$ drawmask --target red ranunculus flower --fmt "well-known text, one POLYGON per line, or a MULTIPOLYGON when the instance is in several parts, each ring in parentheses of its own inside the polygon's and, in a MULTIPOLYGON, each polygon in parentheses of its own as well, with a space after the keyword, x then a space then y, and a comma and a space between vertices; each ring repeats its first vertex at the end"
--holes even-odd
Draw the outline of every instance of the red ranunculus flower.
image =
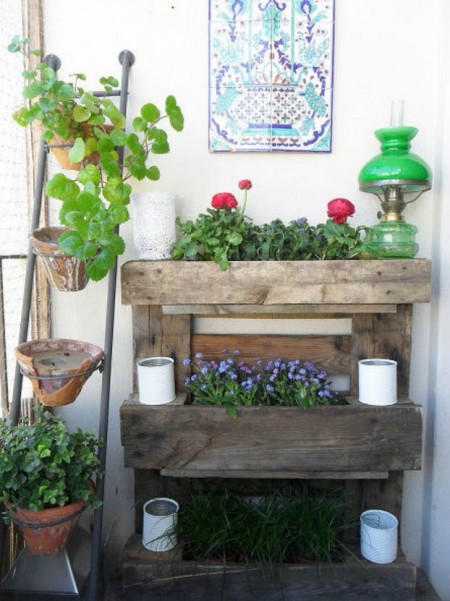
POLYGON ((238 185, 241 190, 248 190, 252 188, 252 182, 249 180, 242 180, 238 182, 238 185))
POLYGON ((346 222, 347 218, 353 216, 355 211, 355 207, 352 202, 347 199, 343 198, 337 198, 330 201, 327 206, 328 209, 327 213, 329 217, 333 219, 334 222, 339 224, 346 222))
POLYGON ((218 193, 214 195, 212 199, 211 204, 214 209, 231 208, 235 208, 239 205, 234 195, 228 192, 221 192, 223 193, 218 193))

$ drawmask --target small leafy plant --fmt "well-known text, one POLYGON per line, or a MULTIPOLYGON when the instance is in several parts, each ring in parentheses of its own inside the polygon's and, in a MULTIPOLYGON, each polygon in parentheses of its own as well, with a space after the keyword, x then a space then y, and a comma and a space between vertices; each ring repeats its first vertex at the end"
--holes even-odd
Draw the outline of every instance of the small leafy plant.
POLYGON ((91 432, 85 432, 80 429, 70 433, 61 417, 46 410, 41 406, 36 406, 34 422, 27 417, 20 418, 18 425, 11 425, 7 419, 0 419, 0 499, 8 505, 9 510, 14 511, 16 507, 37 511, 53 506, 63 506, 71 502, 82 500, 94 507, 98 507, 100 503, 88 482, 100 475, 100 463, 97 456, 98 449, 102 443, 91 432))
MULTIPOLYGON (((242 209, 238 208, 238 203, 234 195, 228 192, 214 194, 211 202, 212 208, 208 208, 206 214, 200 214, 194 222, 190 220, 184 223, 178 216, 176 222, 182 234, 179 240, 173 247, 173 259, 214 260, 223 271, 228 270, 230 260, 240 260, 242 256, 242 249, 248 236, 250 226, 248 218, 244 215, 245 205, 242 209)), ((243 180, 247 186, 248 180, 243 180)))
MULTIPOLYGON (((60 236, 59 245, 65 253, 86 261, 86 272, 92 280, 101 280, 115 264, 116 257, 124 252, 125 243, 117 232, 118 226, 130 218, 128 207, 132 190, 129 179, 156 181, 160 178, 159 168, 152 163, 152 155, 167 154, 170 150, 167 132, 160 125, 167 118, 174 131, 181 132, 184 126, 184 116, 174 96, 167 96, 163 112, 153 103, 145 103, 132 121, 130 133, 125 133, 125 118, 107 94, 119 85, 114 77, 100 77, 101 94, 95 95, 80 86, 87 77, 81 73, 73 75, 73 81, 65 82, 58 79, 53 69, 42 61, 22 73, 26 84, 22 93, 27 103, 12 115, 18 124, 25 127, 35 122, 41 124, 43 139, 49 143, 60 140, 71 146, 68 157, 72 163, 81 167, 74 180, 62 173, 57 173, 47 182, 46 191, 49 196, 61 200, 60 222, 71 230, 60 236)), ((8 47, 10 52, 21 52, 28 56, 40 56, 39 51, 28 49, 29 40, 15 36, 8 47)))
POLYGON ((253 186, 249 180, 240 180, 239 185, 245 194, 243 207, 239 207, 236 198, 231 193, 225 192, 214 195, 211 203, 212 207, 207 209, 205 213, 198 215, 195 221, 190 220, 183 222, 177 217, 177 225, 181 234, 172 251, 174 260, 214 260, 224 272, 230 267, 230 261, 315 260, 345 259, 354 257, 363 251, 362 235, 366 230, 365 225, 354 228, 347 223, 347 218, 354 214, 355 206, 346 199, 334 199, 328 203, 328 220, 315 226, 310 225, 305 217, 285 223, 278 219, 266 224, 256 225, 245 215, 247 192, 253 186))
POLYGON ((319 492, 303 487, 284 487, 275 492, 257 497, 246 497, 227 490, 193 495, 181 507, 177 528, 177 533, 184 546, 185 558, 193 560, 217 559, 227 562, 256 562, 262 564, 272 564, 308 561, 340 561, 343 550, 341 539, 345 528, 344 511, 347 505, 341 492, 333 493, 319 492))
POLYGON ((205 360, 201 354, 197 354, 195 360, 185 359, 183 364, 191 366, 191 375, 184 381, 194 404, 225 406, 228 412, 233 418, 237 417, 237 407, 242 406, 266 405, 275 406, 297 406, 305 408, 317 405, 330 405, 339 403, 338 394, 331 389, 327 372, 319 369, 312 363, 298 360, 284 361, 277 359, 268 362, 264 365, 260 360, 253 366, 238 360, 239 351, 234 351, 230 356, 226 351, 220 361, 205 360))

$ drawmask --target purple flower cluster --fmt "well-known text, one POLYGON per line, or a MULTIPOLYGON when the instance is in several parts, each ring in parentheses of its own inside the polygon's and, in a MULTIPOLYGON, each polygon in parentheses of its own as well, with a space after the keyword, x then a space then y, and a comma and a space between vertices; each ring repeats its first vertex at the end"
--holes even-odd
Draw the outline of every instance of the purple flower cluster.
POLYGON ((338 403, 337 393, 332 390, 327 379, 328 375, 326 371, 318 369, 314 364, 298 360, 284 361, 280 358, 270 361, 264 366, 260 360, 253 366, 237 359, 239 351, 235 351, 230 355, 224 350, 222 361, 206 360, 199 354, 192 363, 188 358, 183 362, 187 365, 191 364, 191 375, 185 379, 185 383, 194 403, 201 404, 224 405, 229 408, 241 405, 272 405, 309 407, 315 405, 326 405, 338 403))

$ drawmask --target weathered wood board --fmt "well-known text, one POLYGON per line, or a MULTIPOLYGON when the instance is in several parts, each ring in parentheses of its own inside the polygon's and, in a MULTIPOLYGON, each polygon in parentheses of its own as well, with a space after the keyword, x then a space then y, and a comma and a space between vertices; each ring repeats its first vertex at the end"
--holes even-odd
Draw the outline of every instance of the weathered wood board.
POLYGON ((121 268, 122 286, 122 303, 140 305, 175 305, 180 304, 215 305, 239 304, 248 305, 332 304, 336 305, 355 304, 389 304, 423 302, 429 302, 431 290, 430 279, 431 263, 423 258, 406 260, 360 261, 312 261, 232 262, 229 270, 222 272, 215 262, 179 261, 133 261, 125 263, 121 268))
POLYGON ((279 357, 285 360, 298 359, 312 362, 320 369, 325 369, 330 374, 350 374, 350 364, 351 337, 347 335, 304 335, 300 336, 278 335, 219 335, 193 334, 191 338, 191 358, 201 352, 203 359, 208 360, 223 358, 222 349, 227 349, 231 354, 234 350, 239 349, 238 359, 253 365, 260 359, 264 363, 279 357))
POLYGON ((241 473, 242 477, 249 477, 254 472, 267 474, 279 472, 285 477, 296 477, 301 471, 376 472, 420 469, 422 430, 421 408, 408 401, 387 407, 371 407, 357 402, 346 406, 301 408, 275 407, 240 407, 237 419, 232 419, 224 408, 208 407, 173 403, 159 406, 142 405, 133 398, 121 406, 121 434, 126 466, 138 469, 168 469, 196 477, 198 473, 228 475, 241 473))
POLYGON ((231 601, 329 601, 377 601, 384 600, 415 601, 416 571, 414 565, 402 558, 390 564, 380 565, 368 562, 358 557, 350 557, 343 563, 280 564, 263 569, 255 565, 229 564, 225 568, 219 564, 182 561, 180 549, 158 554, 148 551, 143 547, 139 538, 135 536, 129 540, 124 550, 123 573, 123 585, 127 588, 139 582, 145 582, 145 590, 151 600, 210 601, 216 600, 231 601))

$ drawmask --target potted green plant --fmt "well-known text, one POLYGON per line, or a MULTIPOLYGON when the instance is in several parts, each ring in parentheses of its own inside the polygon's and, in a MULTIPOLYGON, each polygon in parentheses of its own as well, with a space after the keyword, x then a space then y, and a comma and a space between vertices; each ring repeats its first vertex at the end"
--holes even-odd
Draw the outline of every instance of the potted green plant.
POLYGON ((241 207, 233 194, 228 192, 222 192, 214 195, 211 202, 211 207, 197 216, 196 220, 183 221, 178 217, 176 222, 181 235, 173 246, 172 253, 175 260, 215 261, 224 272, 230 267, 230 261, 275 261, 348 259, 360 255, 364 249, 362 234, 368 229, 364 226, 351 227, 346 220, 354 214, 355 206, 348 199, 336 198, 328 203, 328 220, 315 226, 309 224, 307 219, 303 217, 285 224, 282 220, 276 219, 269 223, 259 225, 255 225, 245 213, 247 201, 247 193, 252 187, 251 180, 241 180, 238 184, 239 188, 244 191, 244 201, 241 207))
POLYGON ((184 364, 191 367, 191 375, 185 379, 185 386, 191 397, 191 403, 199 405, 225 406, 231 417, 236 418, 238 414, 237 408, 244 406, 259 406, 308 407, 335 405, 343 402, 336 392, 332 390, 326 371, 317 368, 313 363, 296 359, 285 361, 279 358, 271 360, 264 364, 259 360, 252 366, 239 359, 239 351, 235 350, 230 354, 225 352, 222 359, 218 361, 205 359, 199 352, 193 362, 188 358, 183 359, 184 364))
MULTIPOLYGON (((108 95, 119 83, 114 77, 100 77, 100 85, 105 94, 95 95, 80 85, 87 77, 79 72, 68 82, 57 79, 55 71, 41 60, 32 68, 23 72, 25 83, 23 93, 26 103, 12 116, 18 124, 25 127, 35 123, 41 126, 44 140, 51 145, 55 139, 70 147, 69 160, 78 170, 75 178, 71 179, 64 173, 57 173, 47 182, 46 191, 49 196, 63 201, 59 216, 62 225, 69 229, 58 238, 59 247, 68 255, 86 261, 86 274, 93 280, 101 280, 115 264, 116 257, 124 252, 125 244, 116 228, 130 218, 128 207, 132 190, 129 179, 157 181, 160 177, 159 168, 151 162, 152 155, 167 154, 170 150, 168 135, 160 123, 167 118, 173 130, 180 132, 184 126, 184 116, 173 95, 167 96, 163 112, 154 103, 145 103, 132 121, 130 131, 125 133, 125 118, 108 95), (118 152, 123 147, 124 153, 118 152)), ((40 52, 28 49, 28 39, 15 36, 8 47, 10 52, 23 52, 28 58, 40 52)))
POLYGON ((31 552, 35 554, 52 554, 63 548, 80 514, 87 505, 98 507, 100 503, 96 495, 93 481, 100 473, 100 464, 97 454, 101 442, 92 433, 79 430, 69 432, 62 418, 37 405, 34 411, 34 420, 23 416, 15 426, 6 419, 0 419, 0 500, 4 502, 7 510, 4 516, 5 521, 12 520, 18 524, 31 552))

